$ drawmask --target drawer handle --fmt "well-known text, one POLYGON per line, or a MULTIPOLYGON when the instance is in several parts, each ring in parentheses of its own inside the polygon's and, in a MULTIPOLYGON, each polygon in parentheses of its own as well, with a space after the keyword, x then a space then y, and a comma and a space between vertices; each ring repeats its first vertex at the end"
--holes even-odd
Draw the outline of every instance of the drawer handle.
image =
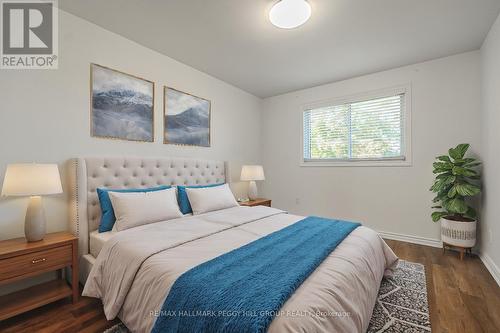
POLYGON ((39 259, 34 259, 32 260, 32 264, 36 264, 41 262, 45 262, 46 260, 46 258, 41 258, 39 259))

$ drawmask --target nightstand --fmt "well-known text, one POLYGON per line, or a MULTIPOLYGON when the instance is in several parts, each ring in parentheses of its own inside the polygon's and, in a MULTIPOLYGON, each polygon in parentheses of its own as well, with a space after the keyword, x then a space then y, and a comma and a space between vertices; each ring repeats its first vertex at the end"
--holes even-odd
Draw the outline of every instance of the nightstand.
POLYGON ((28 242, 23 238, 0 241, 0 286, 44 273, 58 270, 58 279, 44 283, 0 297, 0 321, 44 305, 64 298, 72 296, 73 304, 77 302, 79 294, 78 275, 78 261, 77 238, 68 232, 48 233, 43 240, 35 242, 28 242), (69 286, 63 277, 62 270, 67 267, 72 267, 72 286, 69 286))
POLYGON ((270 199, 258 198, 257 199, 244 202, 239 202, 240 206, 247 206, 251 207, 258 206, 264 206, 271 207, 271 201, 270 199))

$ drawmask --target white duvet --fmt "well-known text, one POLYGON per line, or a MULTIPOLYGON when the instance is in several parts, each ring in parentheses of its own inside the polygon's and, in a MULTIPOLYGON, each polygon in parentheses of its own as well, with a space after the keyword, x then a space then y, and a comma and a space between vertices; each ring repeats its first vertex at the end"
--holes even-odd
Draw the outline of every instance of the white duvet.
MULTIPOLYGON (((95 263, 84 288, 83 295, 102 299, 106 318, 112 319, 118 316, 132 332, 151 332, 156 316, 176 279, 186 271, 202 263, 292 224, 305 217, 291 215, 277 209, 261 207, 236 207, 197 216, 185 217, 129 229, 118 233, 104 245, 95 263)), ((390 274, 398 259, 377 233, 365 227, 359 227, 352 232, 323 262, 295 292, 282 307, 281 316, 275 317, 267 332, 366 332, 383 274, 390 274)))

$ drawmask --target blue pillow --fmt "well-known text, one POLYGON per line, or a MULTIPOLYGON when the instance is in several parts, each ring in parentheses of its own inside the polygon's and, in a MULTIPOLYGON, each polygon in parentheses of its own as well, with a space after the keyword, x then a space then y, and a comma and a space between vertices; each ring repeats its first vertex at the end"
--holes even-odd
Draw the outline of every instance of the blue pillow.
POLYGON ((195 186, 177 186, 179 207, 182 213, 185 214, 192 213, 192 208, 191 206, 185 189, 188 188, 199 188, 214 187, 224 185, 224 183, 220 184, 205 185, 195 186))
POLYGON ((100 203, 102 214, 100 224, 98 229, 100 233, 104 232, 111 231, 115 223, 116 219, 113 208, 112 203, 109 196, 109 192, 120 192, 124 193, 133 192, 150 192, 163 190, 171 188, 171 186, 159 186, 159 187, 139 189, 122 189, 118 190, 97 188, 97 192, 100 203))

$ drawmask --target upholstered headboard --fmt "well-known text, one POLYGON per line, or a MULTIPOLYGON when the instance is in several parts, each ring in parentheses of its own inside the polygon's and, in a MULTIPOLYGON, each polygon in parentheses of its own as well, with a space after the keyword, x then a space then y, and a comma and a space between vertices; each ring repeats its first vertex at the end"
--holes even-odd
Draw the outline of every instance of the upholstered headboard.
POLYGON ((78 158, 70 161, 70 173, 71 200, 70 204, 71 230, 79 239, 79 256, 89 254, 89 233, 97 229, 100 221, 101 211, 96 189, 101 188, 121 189, 132 188, 144 188, 162 185, 202 185, 229 182, 227 162, 219 161, 179 158, 151 158, 129 157, 93 157, 89 158, 78 158))

